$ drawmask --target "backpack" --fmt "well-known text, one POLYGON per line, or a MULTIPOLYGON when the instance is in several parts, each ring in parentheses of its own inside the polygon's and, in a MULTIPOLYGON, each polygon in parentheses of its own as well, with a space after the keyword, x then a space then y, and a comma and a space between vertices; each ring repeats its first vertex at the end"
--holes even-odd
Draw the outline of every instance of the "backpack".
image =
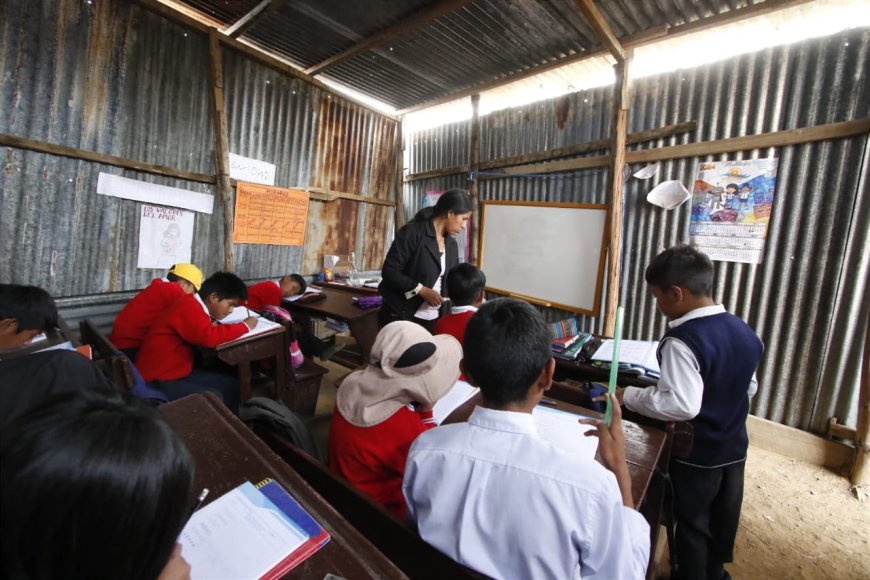
POLYGON ((239 416, 241 420, 250 426, 254 423, 261 422, 272 428, 277 432, 287 437, 292 443, 323 463, 324 459, 323 453, 303 421, 299 416, 281 403, 265 397, 254 397, 241 403, 239 409, 239 416))
MULTIPOLYGON (((288 311, 280 306, 266 305, 263 313, 266 318, 274 322, 285 321, 293 323, 292 317, 288 311)), ((298 369, 304 362, 304 356, 300 348, 298 341, 294 339, 290 344, 290 351, 291 363, 294 369, 298 369)))

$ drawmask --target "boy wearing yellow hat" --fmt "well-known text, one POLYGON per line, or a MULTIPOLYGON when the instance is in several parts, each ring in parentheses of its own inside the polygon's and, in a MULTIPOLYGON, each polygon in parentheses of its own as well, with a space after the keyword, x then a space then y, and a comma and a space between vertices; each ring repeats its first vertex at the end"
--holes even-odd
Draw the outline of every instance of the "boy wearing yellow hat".
POLYGON ((180 263, 172 266, 167 274, 166 278, 159 278, 152 280, 151 284, 134 297, 121 311, 116 317, 110 339, 115 346, 133 360, 151 326, 158 317, 173 302, 179 298, 199 291, 204 274, 194 264, 180 263))

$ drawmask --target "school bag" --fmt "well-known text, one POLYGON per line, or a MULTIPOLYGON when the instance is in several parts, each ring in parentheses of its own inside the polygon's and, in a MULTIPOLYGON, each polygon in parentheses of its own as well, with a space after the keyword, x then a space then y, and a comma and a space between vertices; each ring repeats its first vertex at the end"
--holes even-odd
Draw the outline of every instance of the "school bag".
MULTIPOLYGON (((264 316, 275 322, 286 321, 292 324, 293 320, 289 312, 282 307, 270 305, 266 305, 264 309, 264 316)), ((291 363, 294 369, 298 369, 304 362, 304 356, 300 348, 298 340, 294 339, 290 344, 290 351, 291 363)))
POLYGON ((265 424, 287 438, 294 444, 322 463, 324 462, 324 455, 302 419, 295 413, 280 402, 264 397, 254 397, 241 403, 239 409, 239 416, 241 420, 253 428, 253 423, 259 422, 265 424))

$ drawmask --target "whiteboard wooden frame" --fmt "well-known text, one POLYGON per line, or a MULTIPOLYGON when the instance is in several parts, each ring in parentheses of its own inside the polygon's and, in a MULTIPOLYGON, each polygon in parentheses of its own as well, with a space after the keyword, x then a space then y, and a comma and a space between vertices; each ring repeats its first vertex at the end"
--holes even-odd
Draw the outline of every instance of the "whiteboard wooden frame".
MULTIPOLYGON (((563 208, 571 210, 583 210, 599 213, 602 226, 602 231, 593 299, 593 304, 571 304, 543 296, 534 296, 518 293, 509 289, 495 286, 487 285, 485 290, 518 298, 547 307, 552 307, 591 316, 596 316, 600 315, 600 310, 606 258, 607 220, 608 205, 603 204, 552 203, 538 202, 500 201, 483 201, 482 206, 479 247, 480 267, 486 274, 485 253, 485 245, 487 230, 487 208, 493 206, 521 206, 551 208, 563 208)), ((552 280, 558 278, 558 272, 538 272, 530 271, 529 276, 539 276, 539 279, 546 279, 546 275, 550 275, 552 280)), ((583 251, 576 247, 572 252, 583 251)), ((490 273, 489 278, 497 278, 490 273)), ((555 252, 560 249, 554 248, 555 252)))

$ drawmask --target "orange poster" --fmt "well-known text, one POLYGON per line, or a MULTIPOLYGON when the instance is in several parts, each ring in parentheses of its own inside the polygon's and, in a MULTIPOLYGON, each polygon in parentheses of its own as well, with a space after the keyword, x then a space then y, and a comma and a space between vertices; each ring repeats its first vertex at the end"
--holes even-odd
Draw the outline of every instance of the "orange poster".
POLYGON ((237 182, 233 238, 233 243, 240 243, 303 246, 309 199, 309 194, 302 190, 282 188, 271 186, 237 182))

